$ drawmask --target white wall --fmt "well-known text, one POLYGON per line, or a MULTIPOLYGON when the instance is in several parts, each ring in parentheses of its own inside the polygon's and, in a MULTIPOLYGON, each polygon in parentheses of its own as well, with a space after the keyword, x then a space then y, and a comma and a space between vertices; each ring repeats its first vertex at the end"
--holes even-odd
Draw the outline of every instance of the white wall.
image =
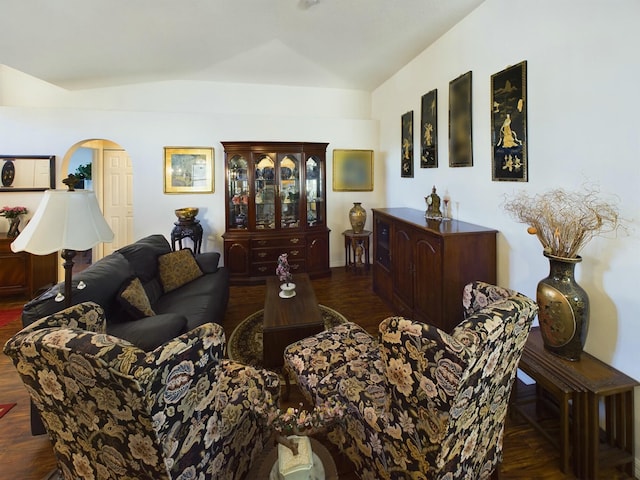
MULTIPOLYGON (((365 206, 372 206, 374 197, 385 188, 383 182, 378 180, 376 192, 332 192, 332 149, 377 149, 378 122, 370 120, 370 94, 359 91, 250 85, 236 85, 199 82, 173 82, 71 92, 41 85, 31 77, 5 67, 0 72, 0 128, 0 149, 3 154, 56 154, 59 168, 68 149, 80 141, 98 138, 115 142, 124 148, 132 158, 134 177, 134 222, 136 239, 152 233, 163 233, 168 237, 175 220, 173 209, 192 205, 200 208, 199 218, 205 229, 204 250, 222 250, 221 235, 224 231, 224 153, 220 142, 227 140, 294 141, 329 142, 327 157, 328 225, 332 232, 330 236, 331 266, 344 265, 342 230, 349 228, 348 211, 354 201, 362 201, 365 206), (214 194, 180 195, 163 193, 163 146, 211 146, 215 148, 215 190, 214 194), (32 86, 42 107, 33 106, 26 90, 32 86)), ((41 193, 0 193, 0 205, 26 205, 32 212, 37 208, 41 193)), ((62 177, 58 172, 58 184, 62 177)))
MULTIPOLYGON (((628 221, 629 231, 614 238, 597 238, 582 251, 583 262, 576 269, 578 282, 588 291, 591 302, 591 323, 585 350, 634 378, 640 379, 638 348, 640 344, 640 300, 635 283, 640 272, 639 196, 640 180, 640 95, 638 85, 640 62, 636 47, 640 44, 640 3, 636 0, 590 1, 556 0, 488 0, 372 94, 372 116, 380 122, 380 155, 388 169, 386 205, 425 208, 424 197, 435 184, 441 195, 447 188, 452 196, 454 217, 500 230, 498 282, 535 298, 536 283, 548 274, 548 264, 535 237, 526 234, 526 225, 518 224, 502 211, 503 195, 524 190, 532 194, 556 187, 579 190, 585 182, 597 183, 603 193, 619 196, 621 215, 628 221), (490 76, 525 59, 528 64, 528 136, 529 182, 491 182, 490 108, 490 76), (413 109, 415 125, 419 124, 421 95, 438 88, 439 168, 421 170, 416 159, 413 179, 400 179, 400 116, 413 109), (448 168, 448 82, 471 69, 472 75, 474 167, 448 168)), ((640 447, 640 398, 636 394, 635 425, 637 452, 640 447)), ((414 130, 414 152, 419 151, 419 133, 414 130)))

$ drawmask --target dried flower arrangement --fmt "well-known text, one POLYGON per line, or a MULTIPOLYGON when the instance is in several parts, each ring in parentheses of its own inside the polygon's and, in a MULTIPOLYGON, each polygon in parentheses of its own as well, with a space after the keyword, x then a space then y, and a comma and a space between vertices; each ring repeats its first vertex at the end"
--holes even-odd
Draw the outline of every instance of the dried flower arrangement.
POLYGON ((0 211, 0 216, 10 219, 16 218, 20 216, 28 213, 28 208, 21 206, 12 207, 4 206, 0 211))
POLYGON ((558 188, 531 197, 523 192, 505 200, 503 207, 514 219, 529 226, 528 233, 536 235, 544 249, 545 253, 564 258, 577 258, 581 249, 593 238, 602 234, 615 231, 621 226, 618 207, 616 203, 604 201, 599 198, 599 190, 592 186, 585 186, 584 191, 570 192, 558 188))

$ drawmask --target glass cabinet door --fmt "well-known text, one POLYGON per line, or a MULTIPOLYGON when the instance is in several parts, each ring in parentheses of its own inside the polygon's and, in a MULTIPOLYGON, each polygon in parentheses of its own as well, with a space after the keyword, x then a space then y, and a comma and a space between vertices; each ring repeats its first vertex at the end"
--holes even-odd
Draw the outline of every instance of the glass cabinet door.
POLYGON ((255 162, 255 207, 256 229, 276 229, 276 175, 275 163, 270 155, 260 155, 255 162))
POLYGON ((300 154, 287 154, 278 156, 279 160, 280 201, 281 223, 280 227, 283 229, 288 228, 300 228, 300 222, 300 154))
POLYGON ((248 178, 248 162, 242 155, 234 155, 228 163, 228 170, 229 180, 228 182, 229 214, 228 218, 230 223, 229 228, 239 228, 246 229, 248 220, 249 181, 248 178))
POLYGON ((323 192, 324 179, 322 178, 323 172, 319 158, 312 156, 306 160, 306 173, 305 177, 306 187, 306 221, 308 226, 312 226, 324 224, 324 218, 322 218, 324 210, 322 203, 324 200, 324 190, 323 192))

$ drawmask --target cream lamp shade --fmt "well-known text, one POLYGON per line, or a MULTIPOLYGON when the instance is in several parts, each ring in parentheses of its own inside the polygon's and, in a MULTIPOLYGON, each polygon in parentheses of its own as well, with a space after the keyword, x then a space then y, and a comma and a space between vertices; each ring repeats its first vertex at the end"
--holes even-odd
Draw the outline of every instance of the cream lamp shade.
POLYGON ((93 192, 88 190, 77 190, 73 191, 59 190, 47 190, 33 217, 10 246, 13 252, 25 251, 38 255, 45 255, 62 250, 71 250, 82 251, 87 250, 102 242, 109 242, 113 240, 114 234, 102 215, 95 196, 93 192))

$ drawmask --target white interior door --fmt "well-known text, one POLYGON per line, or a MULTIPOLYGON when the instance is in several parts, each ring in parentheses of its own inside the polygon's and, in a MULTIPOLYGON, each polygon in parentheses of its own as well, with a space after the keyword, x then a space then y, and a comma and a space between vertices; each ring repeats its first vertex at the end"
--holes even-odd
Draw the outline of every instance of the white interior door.
POLYGON ((103 183, 104 201, 103 205, 104 211, 104 216, 114 233, 114 242, 104 243, 104 257, 116 250, 133 242, 133 204, 132 171, 131 160, 126 151, 118 149, 103 149, 103 167, 104 179, 103 183))

